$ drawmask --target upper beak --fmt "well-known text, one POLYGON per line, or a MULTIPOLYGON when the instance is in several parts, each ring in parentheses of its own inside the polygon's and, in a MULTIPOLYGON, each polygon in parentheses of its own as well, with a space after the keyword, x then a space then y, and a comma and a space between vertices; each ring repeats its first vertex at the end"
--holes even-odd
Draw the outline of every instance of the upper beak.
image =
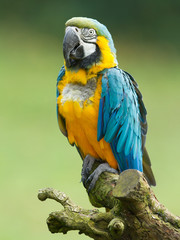
POLYGON ((66 29, 66 31, 63 43, 63 52, 67 67, 71 67, 76 61, 82 59, 84 56, 84 50, 82 45, 80 45, 80 41, 79 37, 76 32, 73 28, 70 27, 66 29))

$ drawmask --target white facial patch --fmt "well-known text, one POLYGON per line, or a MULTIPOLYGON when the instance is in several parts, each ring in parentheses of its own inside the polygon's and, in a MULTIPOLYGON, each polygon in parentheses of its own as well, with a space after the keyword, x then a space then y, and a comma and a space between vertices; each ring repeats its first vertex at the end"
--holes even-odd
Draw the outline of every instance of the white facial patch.
POLYGON ((90 55, 96 51, 96 45, 92 43, 87 43, 81 40, 80 39, 80 44, 83 46, 84 50, 84 57, 82 58, 84 58, 90 55))

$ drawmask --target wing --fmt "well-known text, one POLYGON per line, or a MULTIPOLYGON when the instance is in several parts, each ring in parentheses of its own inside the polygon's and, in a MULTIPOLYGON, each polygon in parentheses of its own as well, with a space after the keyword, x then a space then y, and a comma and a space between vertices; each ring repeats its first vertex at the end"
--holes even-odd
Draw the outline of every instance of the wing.
POLYGON ((142 99, 142 95, 138 88, 138 85, 134 79, 129 73, 125 72, 129 77, 134 87, 135 91, 137 95, 139 107, 140 113, 140 118, 141 116, 140 121, 141 129, 142 145, 142 149, 144 149, 146 139, 147 129, 148 128, 146 118, 147 112, 142 99))
POLYGON ((103 75, 102 80, 102 90, 99 108, 98 125, 98 141, 104 137, 105 141, 109 142, 114 155, 118 163, 121 172, 127 169, 136 169, 142 172, 142 132, 144 135, 143 126, 143 115, 141 116, 138 100, 138 95, 136 92, 135 85, 136 83, 131 80, 129 75, 125 72, 117 68, 111 68, 103 75))
POLYGON ((130 78, 132 83, 133 83, 138 99, 140 113, 141 119, 140 123, 141 125, 141 134, 142 142, 143 160, 143 172, 144 172, 149 183, 149 184, 154 186, 156 185, 156 181, 153 173, 151 167, 151 162, 147 151, 145 147, 146 136, 147 132, 147 127, 148 129, 146 118, 147 112, 142 99, 142 95, 139 90, 136 82, 132 76, 129 73, 125 72, 130 78))
MULTIPOLYGON (((59 114, 58 107, 57 103, 56 102, 56 106, 57 118, 59 127, 62 133, 67 137, 66 125, 65 124, 65 119, 59 114)), ((58 89, 58 85, 59 81, 61 81, 63 76, 65 75, 65 67, 63 66, 60 71, 58 75, 56 87, 56 98, 57 96, 57 99, 60 94, 58 89)))

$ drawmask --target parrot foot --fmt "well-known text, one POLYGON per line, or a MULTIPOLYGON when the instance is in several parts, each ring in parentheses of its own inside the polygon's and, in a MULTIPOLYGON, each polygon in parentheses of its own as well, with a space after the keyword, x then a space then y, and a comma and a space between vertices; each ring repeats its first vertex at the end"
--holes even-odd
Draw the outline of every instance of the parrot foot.
POLYGON ((93 166, 96 161, 99 161, 97 160, 93 157, 90 155, 88 155, 84 158, 83 163, 81 174, 81 183, 82 181, 85 188, 86 186, 86 182, 89 176, 93 166))
POLYGON ((117 170, 113 168, 110 167, 108 163, 104 163, 100 164, 88 178, 86 182, 86 184, 90 182, 90 184, 88 188, 88 193, 93 189, 96 183, 96 182, 101 174, 101 173, 106 172, 114 173, 115 174, 119 174, 117 170))
POLYGON ((115 174, 119 174, 117 170, 113 168, 110 167, 108 163, 103 163, 98 166, 90 175, 90 173, 95 162, 98 161, 98 160, 93 157, 89 155, 87 155, 84 160, 83 162, 83 166, 81 174, 82 177, 81 180, 82 181, 85 188, 87 188, 87 184, 89 184, 88 191, 88 193, 93 189, 96 183, 96 182, 101 174, 101 173, 106 172, 110 172, 115 174))

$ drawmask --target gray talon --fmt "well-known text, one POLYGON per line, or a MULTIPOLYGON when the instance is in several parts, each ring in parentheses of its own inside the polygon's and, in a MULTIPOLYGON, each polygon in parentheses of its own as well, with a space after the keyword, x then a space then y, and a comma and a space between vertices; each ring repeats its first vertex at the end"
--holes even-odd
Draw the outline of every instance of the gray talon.
POLYGON ((86 186, 86 181, 89 176, 90 173, 92 169, 93 165, 96 160, 95 158, 89 155, 88 155, 84 158, 83 165, 81 175, 81 181, 82 181, 84 186, 86 186))
POLYGON ((116 174, 118 174, 118 172, 117 170, 110 167, 108 163, 103 163, 98 166, 90 175, 90 173, 92 170, 93 164, 94 166, 95 161, 99 161, 93 157, 89 155, 88 155, 84 158, 83 165, 81 175, 81 181, 82 181, 85 188, 87 188, 87 184, 89 184, 88 191, 89 194, 90 190, 94 188, 96 182, 101 174, 101 173, 106 172, 110 172, 116 174))
POLYGON ((96 182, 101 174, 101 173, 106 172, 110 172, 116 174, 118 174, 118 171, 115 169, 110 167, 108 163, 104 163, 100 164, 88 178, 86 182, 86 186, 90 181, 90 184, 88 188, 88 194, 91 190, 92 189, 93 189, 96 183, 96 182))

